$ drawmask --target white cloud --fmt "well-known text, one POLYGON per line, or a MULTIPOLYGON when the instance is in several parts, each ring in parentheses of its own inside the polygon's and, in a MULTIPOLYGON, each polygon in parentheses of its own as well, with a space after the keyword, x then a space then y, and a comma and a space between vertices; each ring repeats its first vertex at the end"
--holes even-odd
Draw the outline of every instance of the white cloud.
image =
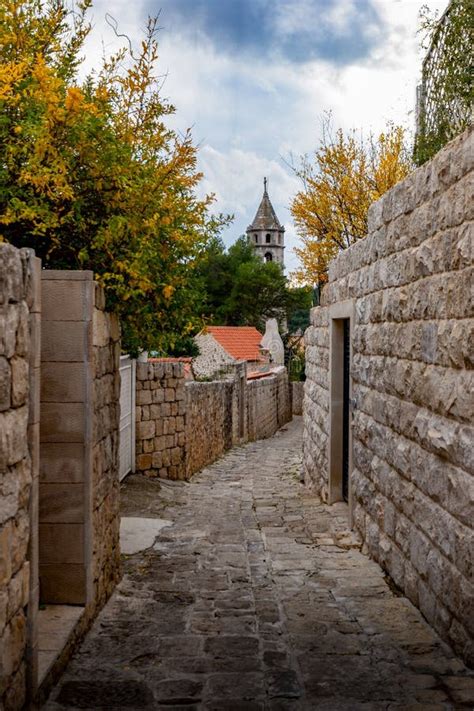
MULTIPOLYGON (((186 33, 175 23, 167 26, 167 17, 161 16, 160 52, 161 72, 169 72, 163 90, 178 109, 171 123, 180 131, 192 126, 195 139, 200 145, 199 164, 205 175, 201 190, 217 194, 216 211, 235 213, 236 221, 226 234, 226 242, 238 236, 252 218, 261 196, 263 175, 270 177, 270 195, 279 218, 287 227, 287 266, 294 269, 295 261, 290 248, 297 240, 288 209, 291 199, 298 187, 298 182, 284 162, 290 153, 297 155, 314 150, 320 134, 320 117, 324 111, 331 110, 335 125, 347 128, 355 127, 378 131, 390 120, 412 127, 414 119, 415 88, 420 74, 421 60, 416 33, 418 12, 425 0, 372 0, 385 28, 384 42, 375 45, 369 57, 346 66, 338 66, 325 61, 295 64, 283 59, 258 59, 219 53, 208 39, 197 31, 193 34, 186 33)), ((106 10, 118 20, 120 32, 124 32, 137 42, 145 22, 145 1, 98 0, 95 5, 95 29, 88 41, 86 65, 88 69, 96 65, 101 54, 101 35, 108 51, 120 44, 103 19, 106 10)), ((274 19, 283 32, 293 31, 299 23, 314 24, 315 30, 329 24, 343 34, 349 29, 357 7, 355 0, 330 0, 325 18, 312 17, 310 0, 280 0, 274 19)), ((443 11, 447 0, 430 0, 429 7, 443 11)))

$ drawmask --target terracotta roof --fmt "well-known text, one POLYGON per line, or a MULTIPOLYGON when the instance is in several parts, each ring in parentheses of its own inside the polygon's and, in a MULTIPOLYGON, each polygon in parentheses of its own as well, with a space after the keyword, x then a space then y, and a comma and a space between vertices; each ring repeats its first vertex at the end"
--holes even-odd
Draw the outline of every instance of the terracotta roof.
POLYGON ((283 230, 282 226, 279 221, 269 198, 266 186, 266 180, 264 186, 264 191, 262 199, 254 219, 250 226, 247 229, 248 231, 253 230, 283 230))
POLYGON ((205 332, 213 335, 222 347, 234 358, 238 360, 257 361, 261 359, 260 345, 263 335, 254 327, 249 327, 245 326, 239 327, 215 326, 207 326, 205 332))

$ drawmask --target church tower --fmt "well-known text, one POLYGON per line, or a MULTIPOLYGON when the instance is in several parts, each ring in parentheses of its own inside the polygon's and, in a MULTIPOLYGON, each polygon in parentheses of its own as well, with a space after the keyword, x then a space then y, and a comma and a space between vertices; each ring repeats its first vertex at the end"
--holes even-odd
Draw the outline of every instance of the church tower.
POLYGON ((269 198, 267 190, 267 179, 264 177, 264 190, 262 199, 254 219, 246 231, 248 242, 253 245, 257 253, 261 258, 265 262, 273 261, 279 264, 284 270, 284 236, 285 228, 280 224, 269 198))

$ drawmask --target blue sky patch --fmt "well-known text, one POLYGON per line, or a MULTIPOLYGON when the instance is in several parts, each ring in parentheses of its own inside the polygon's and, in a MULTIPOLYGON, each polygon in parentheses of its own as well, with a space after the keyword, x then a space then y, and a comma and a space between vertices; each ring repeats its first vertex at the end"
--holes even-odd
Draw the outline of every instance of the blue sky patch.
POLYGON ((278 58, 295 63, 303 63, 320 59, 339 65, 344 65, 367 57, 373 47, 381 41, 384 35, 383 24, 375 7, 371 0, 269 0, 161 0, 161 23, 166 31, 179 31, 187 34, 200 33, 205 35, 218 51, 234 55, 241 53, 274 59, 278 58))

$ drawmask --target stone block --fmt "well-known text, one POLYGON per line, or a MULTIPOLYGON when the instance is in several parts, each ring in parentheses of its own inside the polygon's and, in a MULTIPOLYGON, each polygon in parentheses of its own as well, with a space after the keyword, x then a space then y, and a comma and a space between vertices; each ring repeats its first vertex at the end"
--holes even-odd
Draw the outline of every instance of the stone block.
POLYGON ((11 393, 12 405, 15 407, 19 407, 27 402, 29 387, 29 366, 27 361, 23 358, 15 356, 10 360, 11 374, 11 393))
POLYGON ((152 400, 152 391, 150 390, 138 390, 136 394, 136 404, 139 405, 146 405, 151 404, 152 400))
POLYGON ((13 531, 13 523, 11 519, 5 523, 0 529, 0 589, 5 589, 11 577, 12 573, 11 551, 13 531))
POLYGON ((136 461, 136 465, 138 470, 146 470, 151 468, 152 464, 152 456, 149 452, 148 454, 141 454, 137 457, 136 461))
POLYGON ((81 565, 84 561, 84 548, 85 544, 84 531, 84 525, 81 523, 40 523, 39 528, 40 552, 40 565, 53 563, 66 564, 72 563, 81 565))
POLYGON ((82 321, 84 318, 84 311, 88 308, 90 319, 92 312, 94 283, 90 281, 64 279, 52 280, 48 279, 48 274, 44 272, 43 274, 41 294, 43 319, 50 321, 82 321))
POLYGON ((42 361, 54 362, 58 361, 71 362, 82 362, 87 348, 91 348, 91 327, 89 322, 73 321, 42 321, 41 341, 42 345, 42 361))
POLYGON ((61 604, 82 605, 86 603, 86 580, 85 569, 83 565, 58 563, 41 565, 39 573, 40 577, 41 601, 48 604, 61 604))
POLYGON ((42 483, 40 491, 39 510, 39 517, 40 523, 83 523, 85 519, 84 502, 84 484, 42 483))
POLYGON ((5 411, 10 409, 11 403, 11 391, 12 389, 10 364, 6 357, 0 356, 0 411, 5 411))
POLYGON ((137 423, 136 428, 136 433, 137 439, 144 440, 150 439, 154 437, 155 433, 155 425, 154 421, 147 420, 149 421, 142 421, 137 423))
POLYGON ((40 460, 40 477, 41 481, 55 483, 78 483, 83 481, 84 473, 84 452, 82 443, 48 443, 42 442, 40 448, 41 453, 40 460))
POLYGON ((84 441, 86 433, 85 420, 85 410, 82 403, 69 403, 65 402, 61 403, 43 402, 41 409, 40 434, 42 443, 52 443, 56 442, 75 443, 84 441))
POLYGON ((27 437, 28 425, 28 408, 26 405, 16 409, 0 412, 0 471, 8 466, 12 466, 28 455, 27 437))
POLYGON ((160 404, 164 402, 164 400, 165 394, 163 389, 161 388, 152 391, 152 402, 155 404, 160 404))
POLYGON ((85 364, 77 362, 68 363, 58 362, 43 362, 41 369, 41 398, 42 402, 70 403, 74 402, 83 403, 86 395, 85 387, 86 371, 85 364))

